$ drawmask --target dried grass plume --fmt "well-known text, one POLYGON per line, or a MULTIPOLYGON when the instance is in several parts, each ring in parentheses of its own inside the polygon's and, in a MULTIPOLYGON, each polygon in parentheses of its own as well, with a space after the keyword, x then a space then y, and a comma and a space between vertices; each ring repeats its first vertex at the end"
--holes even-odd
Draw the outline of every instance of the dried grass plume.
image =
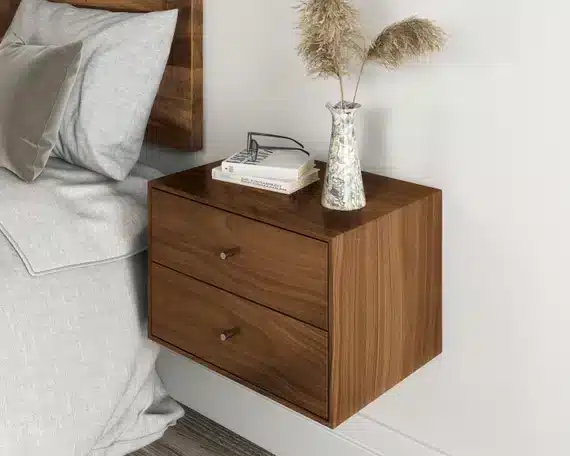
POLYGON ((350 63, 356 60, 361 64, 353 100, 356 100, 361 78, 367 63, 376 62, 390 69, 398 68, 407 61, 442 49, 446 40, 446 34, 442 29, 429 20, 413 17, 393 24, 383 30, 370 45, 365 45, 358 11, 349 0, 303 0, 295 7, 300 14, 299 27, 301 37, 298 52, 304 62, 310 75, 326 78, 333 77, 339 79, 341 95, 341 105, 345 104, 343 77, 350 74, 350 63))
POLYGON ((354 57, 355 51, 362 49, 359 45, 361 41, 359 14, 349 0, 302 0, 297 7, 300 16, 299 25, 301 36, 298 52, 305 62, 309 74, 322 78, 335 77, 340 81, 341 101, 344 97, 343 76, 348 73, 350 62, 354 57))
POLYGON ((411 58, 419 57, 433 52, 440 51, 444 45, 446 37, 445 31, 428 20, 412 17, 396 23, 386 28, 374 41, 369 48, 367 54, 367 59, 371 61, 375 61, 391 69, 397 68, 411 58))

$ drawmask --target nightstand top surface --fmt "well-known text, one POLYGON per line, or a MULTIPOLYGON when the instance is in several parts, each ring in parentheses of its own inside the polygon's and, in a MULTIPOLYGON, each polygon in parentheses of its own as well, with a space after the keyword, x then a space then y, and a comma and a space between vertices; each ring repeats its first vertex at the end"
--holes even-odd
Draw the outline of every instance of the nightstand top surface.
POLYGON ((320 170, 320 181, 291 195, 284 195, 272 192, 214 180, 210 177, 212 169, 220 165, 220 161, 160 178, 151 182, 151 187, 198 202, 256 220, 321 240, 326 241, 431 195, 440 190, 369 173, 363 173, 364 186, 368 205, 364 209, 353 212, 340 212, 328 210, 321 206, 322 181, 325 173, 325 162, 316 162, 320 170))

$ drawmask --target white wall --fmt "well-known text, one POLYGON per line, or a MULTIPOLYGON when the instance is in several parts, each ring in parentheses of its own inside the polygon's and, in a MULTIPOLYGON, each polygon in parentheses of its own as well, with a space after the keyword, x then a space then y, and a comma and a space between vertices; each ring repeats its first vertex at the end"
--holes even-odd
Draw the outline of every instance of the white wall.
MULTIPOLYGON (((438 20, 452 35, 447 50, 427 64, 409 66, 393 74, 371 68, 364 80, 360 100, 364 106, 360 117, 362 158, 365 169, 440 187, 445 191, 445 264, 444 355, 388 393, 332 434, 311 423, 300 424, 299 417, 169 353, 160 359, 160 371, 175 396, 280 454, 295 454, 289 448, 306 431, 320 447, 304 453, 308 455, 330 454, 330 436, 338 435, 338 455, 351 454, 344 446, 347 438, 386 456, 404 456, 420 454, 447 454, 455 456, 570 455, 570 235, 569 140, 570 120, 567 53, 570 43, 566 30, 570 3, 560 0, 477 0, 360 0, 366 23, 376 30, 392 21, 416 13, 438 20), (260 433, 253 428, 264 420, 271 430, 260 433)), ((323 104, 337 98, 335 83, 308 79, 294 49, 297 41, 290 0, 206 0, 205 90, 206 102, 206 151, 184 162, 188 165, 220 158, 241 148, 247 130, 271 131, 291 135, 310 144, 324 158, 330 131, 330 117, 323 104)), ((185 165, 178 159, 164 164, 168 168, 185 165)))

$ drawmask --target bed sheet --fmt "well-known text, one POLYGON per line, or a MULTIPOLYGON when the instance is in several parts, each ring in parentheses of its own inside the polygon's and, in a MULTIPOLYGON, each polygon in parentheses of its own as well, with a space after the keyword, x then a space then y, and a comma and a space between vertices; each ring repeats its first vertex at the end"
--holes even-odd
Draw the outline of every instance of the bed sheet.
MULTIPOLYGON (((43 275, 31 275, 15 246, 0 233, 0 456, 117 456, 127 454, 159 438, 183 413, 179 405, 167 395, 154 368, 159 346, 148 340, 146 332, 146 295, 147 265, 146 252, 124 258, 59 270, 43 275)), ((0 181, 10 178, 5 170, 0 170, 0 181)))

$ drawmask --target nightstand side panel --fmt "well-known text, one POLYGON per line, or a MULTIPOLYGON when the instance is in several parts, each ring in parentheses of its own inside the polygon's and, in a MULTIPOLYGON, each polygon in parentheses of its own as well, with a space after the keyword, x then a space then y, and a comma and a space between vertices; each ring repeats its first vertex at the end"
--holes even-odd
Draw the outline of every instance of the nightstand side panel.
POLYGON ((433 194, 364 226, 336 238, 331 243, 331 385, 330 416, 332 428, 337 426, 432 359, 441 352, 442 328, 441 319, 441 258, 442 252, 441 191, 433 194))
POLYGON ((375 384, 374 379, 385 371, 385 366, 377 364, 381 361, 379 354, 382 342, 382 331, 379 327, 382 309, 378 304, 378 250, 378 236, 377 223, 374 221, 360 228, 333 239, 330 245, 330 276, 331 286, 329 326, 331 330, 329 335, 331 356, 331 360, 329 413, 331 425, 334 428, 358 411, 367 403, 374 399, 375 384))
POLYGON ((405 299, 402 303, 403 325, 404 360, 402 370, 404 378, 437 356, 442 353, 442 205, 442 192, 434 192, 434 194, 402 210, 402 220, 400 224, 400 238, 403 242, 401 266, 405 272, 404 281, 401 285, 401 292, 405 299))

